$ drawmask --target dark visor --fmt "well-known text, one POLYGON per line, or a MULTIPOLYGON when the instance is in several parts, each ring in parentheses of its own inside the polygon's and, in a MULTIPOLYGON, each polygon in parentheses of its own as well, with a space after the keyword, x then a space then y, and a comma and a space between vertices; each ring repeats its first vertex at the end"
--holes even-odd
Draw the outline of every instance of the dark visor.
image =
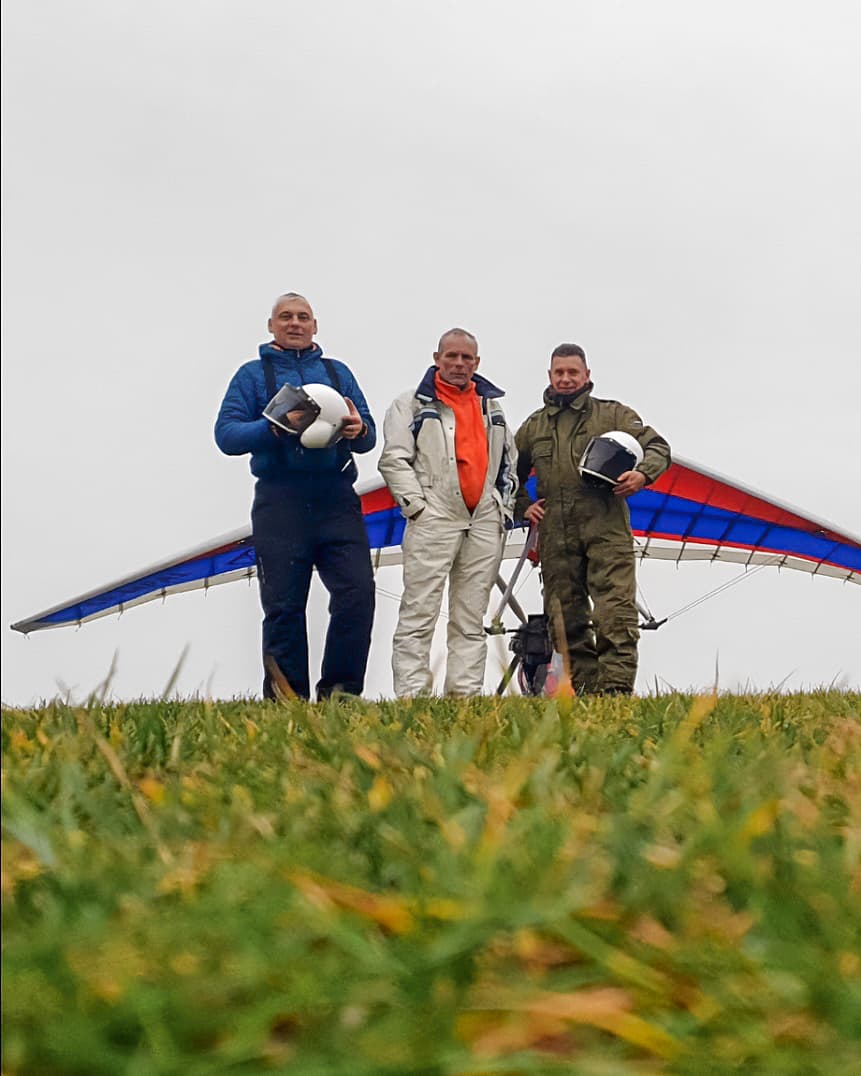
POLYGON ((630 450, 608 439, 595 438, 590 443, 585 452, 582 463, 582 469, 606 478, 615 480, 624 472, 631 469, 635 462, 630 450))
POLYGON ((300 435, 316 420, 320 413, 320 407, 302 388, 286 384, 273 396, 263 413, 264 417, 287 432, 300 435))

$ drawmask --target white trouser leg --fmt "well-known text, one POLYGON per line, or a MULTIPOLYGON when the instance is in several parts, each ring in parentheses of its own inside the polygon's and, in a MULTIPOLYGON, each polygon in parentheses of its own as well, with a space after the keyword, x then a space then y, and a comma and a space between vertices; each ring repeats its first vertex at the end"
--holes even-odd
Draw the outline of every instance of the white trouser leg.
POLYGON ((498 509, 491 497, 486 496, 476 509, 469 529, 465 533, 451 570, 449 592, 449 619, 447 635, 447 666, 444 693, 458 695, 477 695, 483 693, 487 646, 484 622, 491 590, 498 573, 502 551, 503 531, 498 509))
POLYGON ((392 663, 395 694, 400 697, 431 693, 433 685, 430 664, 431 643, 439 614, 444 586, 465 534, 460 524, 449 519, 434 519, 429 508, 425 510, 420 517, 407 523, 402 545, 403 555, 403 588, 398 623, 393 639, 392 663))

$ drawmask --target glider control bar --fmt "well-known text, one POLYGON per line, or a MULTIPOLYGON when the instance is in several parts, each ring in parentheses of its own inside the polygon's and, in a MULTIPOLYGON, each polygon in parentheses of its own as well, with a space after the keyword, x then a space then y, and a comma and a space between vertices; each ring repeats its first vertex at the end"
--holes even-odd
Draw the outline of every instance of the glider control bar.
POLYGON ((513 596, 514 587, 525 563, 536 546, 538 538, 538 527, 532 527, 513 571, 502 593, 499 605, 491 621, 491 625, 485 628, 486 634, 495 635, 503 634, 507 631, 502 622, 502 616, 507 606, 510 606, 522 622, 526 623, 526 618, 513 596))

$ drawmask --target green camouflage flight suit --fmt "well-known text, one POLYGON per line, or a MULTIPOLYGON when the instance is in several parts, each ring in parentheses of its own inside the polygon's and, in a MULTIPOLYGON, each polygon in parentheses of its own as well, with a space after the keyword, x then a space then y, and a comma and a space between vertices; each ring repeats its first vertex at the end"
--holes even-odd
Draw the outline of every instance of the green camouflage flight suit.
POLYGON ((525 421, 516 434, 519 485, 514 516, 520 520, 532 501, 524 485, 534 466, 538 498, 546 498, 539 535, 545 607, 555 648, 564 655, 567 650, 573 688, 580 693, 633 691, 637 665, 637 625, 635 559, 627 500, 614 495, 609 484, 605 490, 583 482, 577 467, 590 439, 616 429, 633 435, 645 451, 639 468, 650 484, 670 466, 670 446, 655 430, 644 425, 636 412, 619 402, 592 398, 592 382, 572 397, 559 397, 548 387, 543 406, 525 421))

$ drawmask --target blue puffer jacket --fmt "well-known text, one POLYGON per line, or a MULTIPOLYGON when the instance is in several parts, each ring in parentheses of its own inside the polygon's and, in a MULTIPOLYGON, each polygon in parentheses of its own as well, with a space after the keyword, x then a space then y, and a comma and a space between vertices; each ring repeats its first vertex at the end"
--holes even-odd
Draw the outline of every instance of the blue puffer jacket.
POLYGON ((228 455, 251 454, 250 467, 257 479, 280 481, 294 474, 335 475, 343 471, 355 478, 354 468, 349 466, 349 453, 366 453, 376 444, 376 427, 363 394, 349 368, 338 360, 329 360, 337 371, 340 385, 332 385, 352 400, 367 427, 367 432, 351 441, 343 441, 327 449, 305 449, 296 437, 275 435, 262 413, 269 401, 263 363, 264 358, 272 361, 276 390, 287 383, 298 386, 316 383, 333 384, 322 358, 324 352, 316 344, 303 350, 282 350, 266 342, 259 347, 260 358, 243 364, 232 378, 223 400, 215 426, 215 439, 219 448, 228 455))

